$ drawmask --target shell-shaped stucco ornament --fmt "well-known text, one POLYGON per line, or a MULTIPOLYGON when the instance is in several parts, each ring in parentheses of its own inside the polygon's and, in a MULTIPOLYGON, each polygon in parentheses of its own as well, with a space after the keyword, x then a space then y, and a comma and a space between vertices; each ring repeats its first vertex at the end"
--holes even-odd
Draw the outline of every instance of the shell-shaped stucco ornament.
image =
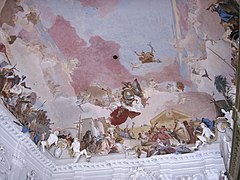
POLYGON ((135 168, 130 168, 130 171, 129 180, 154 180, 158 179, 154 176, 154 174, 148 171, 147 171, 141 167, 133 167, 135 168))

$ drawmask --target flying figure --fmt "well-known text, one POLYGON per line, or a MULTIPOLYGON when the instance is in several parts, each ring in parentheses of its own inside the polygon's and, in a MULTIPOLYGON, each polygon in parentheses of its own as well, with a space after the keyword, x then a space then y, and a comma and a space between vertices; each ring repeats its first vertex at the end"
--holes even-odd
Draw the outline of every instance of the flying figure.
POLYGON ((150 52, 146 52, 142 51, 141 54, 138 54, 135 50, 134 52, 138 57, 141 62, 140 64, 133 64, 132 62, 132 68, 140 68, 141 65, 145 63, 150 63, 154 62, 161 63, 162 61, 158 59, 157 60, 154 56, 154 51, 155 51, 152 46, 151 43, 151 41, 148 45, 151 49, 151 51, 150 52))

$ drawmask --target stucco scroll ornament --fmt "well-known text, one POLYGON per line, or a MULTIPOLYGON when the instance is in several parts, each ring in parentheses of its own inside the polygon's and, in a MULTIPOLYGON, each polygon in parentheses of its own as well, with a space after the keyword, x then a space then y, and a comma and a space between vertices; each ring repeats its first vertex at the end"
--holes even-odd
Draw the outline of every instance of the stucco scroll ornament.
POLYGON ((152 172, 150 172, 146 170, 141 167, 133 167, 135 168, 130 168, 130 171, 129 180, 140 180, 138 179, 147 180, 157 180, 157 179, 152 172))
POLYGON ((216 169, 208 169, 210 170, 206 170, 204 171, 205 177, 205 179, 212 180, 220 178, 219 177, 219 171, 216 169))
POLYGON ((174 178, 177 180, 205 180, 206 179, 203 174, 196 174, 192 175, 188 175, 178 176, 174 178))
POLYGON ((157 179, 160 180, 172 180, 173 179, 173 175, 169 174, 159 174, 157 179))
POLYGON ((26 164, 26 161, 24 157, 25 156, 20 150, 16 150, 13 155, 12 158, 13 156, 12 161, 12 163, 17 166, 21 168, 26 164))
POLYGON ((7 162, 6 153, 5 147, 1 144, 0 145, 0 174, 6 174, 10 169, 10 165, 8 161, 7 162))

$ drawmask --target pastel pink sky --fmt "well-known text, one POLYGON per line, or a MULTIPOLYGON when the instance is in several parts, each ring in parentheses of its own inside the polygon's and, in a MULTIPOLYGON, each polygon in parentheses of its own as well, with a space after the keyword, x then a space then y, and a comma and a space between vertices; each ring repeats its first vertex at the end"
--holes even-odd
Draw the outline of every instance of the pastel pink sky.
POLYGON ((71 77, 73 81, 71 84, 74 88, 76 92, 87 89, 91 84, 95 82, 106 85, 112 88, 116 88, 120 86, 122 81, 126 81, 132 79, 132 75, 127 71, 125 67, 121 65, 119 61, 119 52, 120 46, 116 43, 112 41, 106 41, 98 36, 94 36, 89 39, 90 45, 88 48, 86 45, 87 43, 77 35, 75 30, 70 24, 70 23, 60 16, 57 16, 56 20, 52 27, 48 31, 50 35, 53 39, 60 50, 68 59, 77 58, 79 62, 71 77), (113 59, 114 54, 118 56, 118 59, 113 59))

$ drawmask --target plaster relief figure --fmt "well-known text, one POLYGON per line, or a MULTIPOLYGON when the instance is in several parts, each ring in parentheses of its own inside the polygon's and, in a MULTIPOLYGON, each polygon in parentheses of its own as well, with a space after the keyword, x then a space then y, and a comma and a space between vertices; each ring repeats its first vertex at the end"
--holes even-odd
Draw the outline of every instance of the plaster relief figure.
POLYGON ((233 128, 234 122, 232 118, 233 112, 232 110, 228 111, 226 111, 223 109, 221 109, 222 113, 226 114, 224 116, 227 120, 227 121, 230 125, 230 126, 233 131, 233 128))
POLYGON ((55 132, 50 134, 47 140, 48 141, 42 141, 41 143, 42 147, 42 151, 45 152, 45 147, 46 147, 50 148, 51 146, 51 145, 55 144, 57 146, 58 139, 59 131, 55 131, 55 132))
POLYGON ((60 141, 59 139, 57 143, 57 147, 54 151, 54 156, 58 158, 60 158, 62 154, 62 152, 66 149, 68 144, 66 139, 60 139, 60 141))
POLYGON ((193 148, 197 149, 198 148, 200 144, 205 145, 209 141, 211 137, 215 137, 215 134, 207 127, 205 123, 201 123, 200 126, 202 128, 202 132, 201 135, 197 135, 197 138, 201 141, 196 141, 196 146, 193 148))
POLYGON ((73 156, 76 157, 74 161, 74 163, 77 163, 81 155, 85 155, 87 159, 88 158, 92 157, 88 155, 86 149, 82 149, 84 150, 80 151, 80 143, 77 138, 74 138, 74 140, 70 148, 71 149, 73 150, 73 156))

